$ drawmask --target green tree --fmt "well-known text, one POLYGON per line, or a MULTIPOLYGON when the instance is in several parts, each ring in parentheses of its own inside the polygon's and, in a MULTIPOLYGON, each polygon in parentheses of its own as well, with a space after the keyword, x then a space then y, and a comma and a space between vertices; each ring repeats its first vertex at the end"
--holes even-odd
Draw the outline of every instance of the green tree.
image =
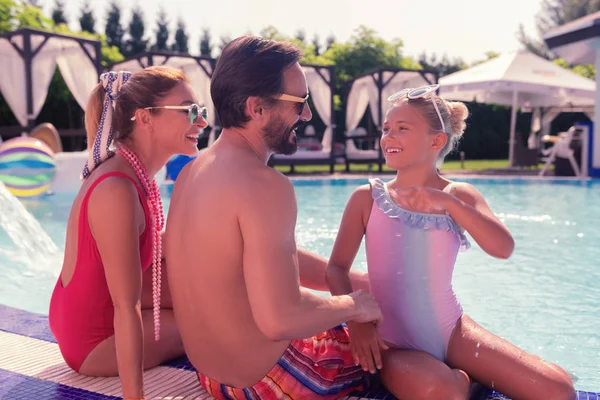
POLYGON ((15 22, 14 19, 16 11, 16 4, 14 0, 0 0, 0 33, 7 32, 13 30, 15 22))
POLYGON ((312 40, 312 44, 314 48, 314 54, 315 56, 319 56, 320 54, 320 40, 318 34, 315 34, 312 40))
POLYGON ((436 54, 431 54, 429 57, 425 52, 420 55, 418 62, 425 69, 433 69, 438 71, 440 77, 456 72, 467 67, 466 63, 460 58, 456 58, 451 61, 445 53, 440 61, 438 60, 436 54))
POLYGON ((156 41, 153 47, 155 50, 162 51, 168 50, 169 31, 168 27, 169 23, 165 9, 161 7, 158 14, 157 26, 156 35, 156 41))
POLYGON ((328 49, 332 47, 332 46, 336 41, 335 35, 331 34, 326 38, 326 41, 325 48, 328 49))
POLYGON ((421 65, 409 58, 403 56, 402 52, 403 42, 399 39, 393 39, 390 43, 378 36, 374 30, 361 25, 354 33, 348 42, 342 44, 334 42, 331 46, 320 58, 321 60, 328 59, 332 61, 336 68, 339 84, 343 85, 358 76, 372 69, 389 67, 394 68, 421 69, 421 65))
POLYGON ((595 69, 594 65, 588 64, 577 65, 573 66, 569 66, 564 59, 557 59, 553 61, 556 65, 562 66, 561 67, 569 69, 578 74, 590 79, 595 80, 595 69))
POLYGON ((303 42, 305 42, 306 38, 306 34, 304 30, 302 29, 301 29, 297 31, 295 37, 298 41, 303 42))
MULTIPOLYGON (((600 0, 543 0, 540 11, 536 17, 536 25, 539 36, 541 37, 551 29, 600 10, 600 0)), ((535 39, 527 35, 522 24, 517 34, 518 39, 525 48, 533 53, 550 60, 554 59, 555 57, 542 40, 535 39)), ((591 77, 595 76, 595 69, 593 65, 573 66, 568 65, 564 60, 558 59, 554 60, 554 63, 586 77, 591 77)))
POLYGON ((9 12, 10 17, 10 30, 24 28, 32 28, 46 30, 51 30, 54 26, 53 21, 44 15, 42 10, 38 7, 29 3, 8 2, 13 4, 12 12, 9 12))
POLYGON ((83 4, 79 21, 81 30, 87 32, 91 33, 95 33, 95 18, 89 2, 89 0, 86 0, 83 4))
POLYGON ((110 4, 106 19, 106 24, 105 33, 107 40, 108 45, 117 47, 121 53, 123 53, 124 47, 123 36, 124 38, 124 32, 123 28, 121 24, 121 10, 119 5, 116 0, 113 0, 110 4))
POLYGON ((188 44, 188 36, 186 32, 185 22, 180 18, 177 23, 177 29, 175 33, 175 41, 172 46, 172 50, 178 52, 187 54, 189 53, 188 44))
POLYGON ((209 58, 212 54, 212 52, 213 46, 211 41, 212 39, 209 28, 204 28, 202 31, 202 35, 200 39, 200 54, 204 56, 209 56, 209 58))
POLYGON ((232 40, 230 36, 228 35, 224 35, 220 37, 219 49, 221 53, 222 52, 223 48, 232 40))
POLYGON ((126 56, 132 56, 138 54, 147 50, 148 40, 144 38, 145 29, 142 9, 137 5, 132 12, 132 17, 129 26, 129 37, 126 42, 124 54, 126 56))
POLYGON ((52 11, 52 19, 55 25, 66 24, 67 24, 67 22, 64 10, 64 2, 61 0, 55 0, 54 7, 52 11))

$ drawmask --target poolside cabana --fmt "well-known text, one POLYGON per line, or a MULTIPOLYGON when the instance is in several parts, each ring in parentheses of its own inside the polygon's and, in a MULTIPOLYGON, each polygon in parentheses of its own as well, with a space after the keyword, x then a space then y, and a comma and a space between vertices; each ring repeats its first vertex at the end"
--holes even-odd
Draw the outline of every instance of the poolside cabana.
POLYGON ((346 130, 345 139, 346 143, 345 154, 346 170, 350 170, 350 163, 377 163, 381 172, 384 159, 379 144, 379 140, 385 112, 387 108, 387 98, 391 95, 400 90, 407 88, 423 86, 438 83, 438 71, 426 70, 416 70, 393 68, 380 68, 362 75, 352 81, 346 104, 346 130), (363 118, 367 107, 370 109, 370 117, 376 128, 376 133, 366 133, 366 129, 356 129, 363 118), (360 149, 356 147, 355 141, 374 142, 370 149, 360 149))
POLYGON ((589 137, 590 155, 589 165, 584 165, 584 168, 589 168, 588 172, 590 176, 600 177, 600 127, 597 122, 600 122, 600 72, 600 50, 600 12, 596 12, 555 28, 543 35, 544 40, 551 51, 564 59, 570 64, 595 64, 596 74, 595 90, 593 98, 594 110, 593 119, 594 123, 593 134, 589 137))
POLYGON ((32 130, 46 99, 50 83, 57 65, 67 86, 80 106, 85 109, 89 94, 97 83, 102 69, 101 42, 94 40, 26 28, 0 35, 0 90, 21 127, 11 129, 3 128, 4 140, 8 136, 15 136, 24 130, 32 130))
POLYGON ((474 101, 508 106, 512 106, 509 147, 509 166, 515 166, 515 142, 516 112, 518 107, 532 109, 539 108, 546 109, 541 124, 543 133, 549 133, 550 122, 562 111, 580 112, 589 111, 589 107, 594 103, 595 86, 594 82, 527 51, 521 51, 505 54, 473 67, 440 78, 440 92, 446 99, 464 101, 474 101))
MULTIPOLYGON (((269 161, 269 165, 290 165, 292 173, 295 165, 329 165, 331 174, 333 173, 335 164, 334 143, 335 118, 334 109, 335 79, 335 70, 333 66, 315 65, 304 64, 302 67, 306 77, 313 108, 312 110, 317 113, 325 125, 324 132, 314 132, 315 136, 320 138, 320 148, 316 149, 305 149, 301 148, 295 153, 291 155, 285 155, 277 154, 273 155, 269 161)), ((306 133, 313 132, 314 128, 310 125, 305 128, 306 133)))

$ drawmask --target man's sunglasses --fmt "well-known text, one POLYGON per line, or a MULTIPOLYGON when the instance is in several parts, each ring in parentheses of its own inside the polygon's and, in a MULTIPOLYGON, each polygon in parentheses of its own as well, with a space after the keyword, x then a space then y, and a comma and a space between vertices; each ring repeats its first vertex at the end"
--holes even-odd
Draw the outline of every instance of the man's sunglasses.
POLYGON ((305 108, 309 98, 309 94, 307 94, 305 98, 290 95, 286 94, 281 94, 281 95, 273 97, 274 99, 279 100, 300 103, 301 105, 299 108, 298 116, 302 114, 305 108))
MULTIPOLYGON (((187 110, 188 114, 188 119, 191 124, 195 124, 199 122, 198 119, 201 118, 207 120, 208 113, 206 107, 201 107, 196 104, 189 104, 191 105, 171 106, 164 106, 148 107, 144 108, 145 110, 156 109, 186 110, 187 110)), ((133 122, 135 119, 135 115, 131 119, 133 122)))

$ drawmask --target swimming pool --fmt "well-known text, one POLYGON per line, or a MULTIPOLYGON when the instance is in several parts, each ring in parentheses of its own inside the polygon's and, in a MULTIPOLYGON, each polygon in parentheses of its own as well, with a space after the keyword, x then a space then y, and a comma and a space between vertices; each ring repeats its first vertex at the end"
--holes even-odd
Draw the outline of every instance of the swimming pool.
MULTIPOLYGON (((471 179, 472 183, 483 193, 492 208, 512 231, 516 242, 515 252, 509 260, 497 260, 488 256, 473 242, 472 250, 459 254, 453 285, 466 312, 483 326, 526 350, 559 364, 578 377, 576 388, 581 390, 600 391, 600 366, 597 361, 600 350, 600 261, 600 182, 546 181, 511 179, 471 179)), ((299 209, 297 233, 298 244, 324 256, 329 256, 345 204, 355 186, 366 183, 366 179, 335 180, 294 180, 299 209)), ((47 313, 49 298, 60 269, 62 254, 33 258, 23 256, 5 232, 0 228, 0 303, 36 312, 47 313)), ((40 199, 22 201, 61 250, 64 246, 65 226, 73 195, 57 194, 40 199)), ((364 247, 357 256, 355 267, 366 270, 364 247)), ((168 188, 164 188, 165 209, 169 205, 168 188)))

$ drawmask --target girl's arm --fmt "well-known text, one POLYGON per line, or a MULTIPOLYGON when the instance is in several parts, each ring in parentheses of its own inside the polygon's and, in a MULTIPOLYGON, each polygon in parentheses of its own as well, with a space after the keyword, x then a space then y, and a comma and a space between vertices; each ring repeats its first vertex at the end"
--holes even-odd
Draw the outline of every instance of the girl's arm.
POLYGON ((455 221, 468 232, 484 251, 494 257, 505 259, 511 255, 514 249, 514 241, 512 236, 507 228, 494 214, 481 194, 471 184, 461 183, 454 186, 452 191, 452 195, 448 196, 444 207, 455 221))
POLYGON ((326 280, 330 291, 332 295, 339 295, 352 293, 353 289, 350 277, 350 272, 352 264, 360 247, 361 242, 364 236, 373 200, 372 201, 370 185, 363 185, 356 189, 351 196, 345 208, 340 226, 327 267, 326 274, 326 280))

